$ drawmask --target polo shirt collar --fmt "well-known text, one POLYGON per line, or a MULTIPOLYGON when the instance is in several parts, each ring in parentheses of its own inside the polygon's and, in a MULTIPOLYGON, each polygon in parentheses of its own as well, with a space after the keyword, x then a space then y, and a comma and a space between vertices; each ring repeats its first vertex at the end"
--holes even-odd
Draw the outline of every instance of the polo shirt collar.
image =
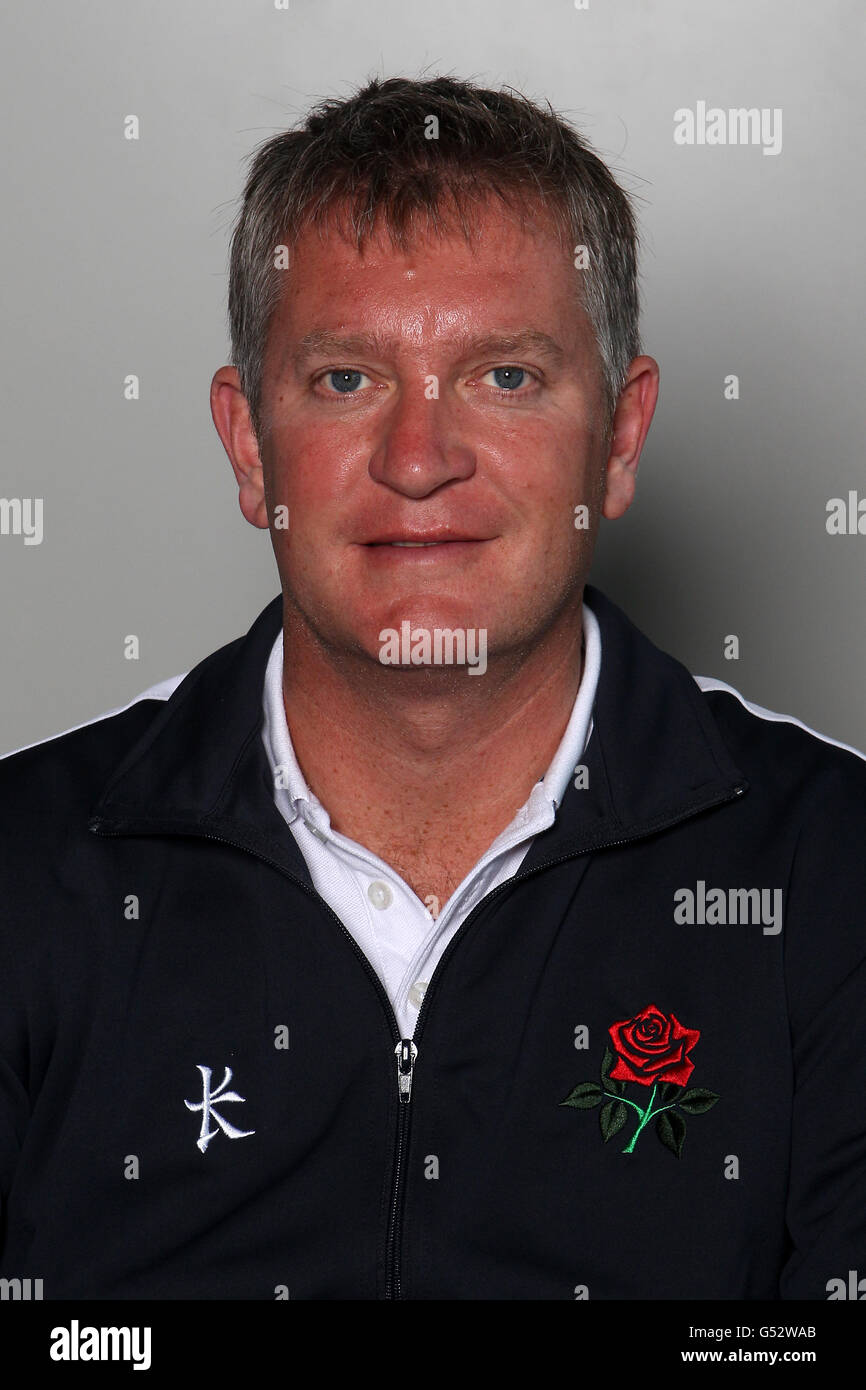
MULTIPOLYGON (((273 800, 273 777, 261 738, 263 675, 283 618, 280 594, 269 603, 245 635, 208 656, 185 677, 119 763, 92 810, 90 829, 103 834, 199 834, 243 848, 297 877, 308 878, 302 856, 273 800)), ((568 781, 556 821, 534 839, 526 866, 647 835, 741 793, 748 785, 732 759, 703 694, 686 668, 654 645, 601 591, 587 584, 584 597, 598 621, 603 655, 593 710, 593 733, 585 752, 588 783, 579 789, 568 781)))

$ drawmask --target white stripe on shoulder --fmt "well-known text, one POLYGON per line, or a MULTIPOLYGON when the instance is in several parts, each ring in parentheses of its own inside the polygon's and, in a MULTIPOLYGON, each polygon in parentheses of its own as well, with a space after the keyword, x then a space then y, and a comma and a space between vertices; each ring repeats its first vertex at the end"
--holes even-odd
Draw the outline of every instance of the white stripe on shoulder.
POLYGON ((168 700, 187 673, 165 679, 141 692, 123 706, 116 707, 81 723, 32 743, 9 751, 0 755, 0 760, 15 754, 51 741, 123 712, 138 703, 147 699, 168 700))
POLYGON ((794 716, 772 711, 746 700, 739 691, 730 685, 714 678, 691 675, 702 691, 713 690, 724 691, 733 695, 745 708, 758 717, 769 721, 791 723, 823 742, 843 749, 866 761, 866 753, 852 746, 823 734, 807 725, 794 716))

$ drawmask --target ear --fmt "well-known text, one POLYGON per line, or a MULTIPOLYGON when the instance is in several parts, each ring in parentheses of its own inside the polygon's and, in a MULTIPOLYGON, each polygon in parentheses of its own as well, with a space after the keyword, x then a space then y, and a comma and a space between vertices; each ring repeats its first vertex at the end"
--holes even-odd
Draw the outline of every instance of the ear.
POLYGON ((210 390, 210 404, 213 421, 232 466, 239 490, 239 504, 243 515, 250 524, 265 530, 269 526, 261 458, 247 400, 241 389, 239 374, 233 366, 223 366, 214 375, 210 390))
POLYGON ((605 489, 602 513, 607 519, 617 519, 625 513, 634 498, 637 472, 644 442, 653 417, 659 390, 659 365, 652 357, 642 355, 632 359, 626 382, 619 396, 612 424, 611 441, 606 467, 605 489))

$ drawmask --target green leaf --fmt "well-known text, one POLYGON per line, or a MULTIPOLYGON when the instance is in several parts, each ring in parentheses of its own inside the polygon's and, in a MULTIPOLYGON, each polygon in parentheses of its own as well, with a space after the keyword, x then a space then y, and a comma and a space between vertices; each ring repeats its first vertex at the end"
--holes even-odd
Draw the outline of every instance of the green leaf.
POLYGON ((625 1082, 611 1077, 610 1072, 617 1059, 610 1047, 606 1047, 601 1067, 602 1088, 612 1092, 616 1095, 625 1095, 625 1082))
POLYGON ((584 1082, 575 1087, 569 1095, 561 1104, 580 1109, 587 1109, 596 1107, 602 1101, 602 1091, 600 1086, 593 1082, 584 1082))
POLYGON ((675 1111, 667 1111, 658 1115, 656 1122, 656 1132, 662 1143, 679 1158, 681 1154, 686 1132, 686 1121, 675 1111))
POLYGON ((607 1102, 601 1109, 599 1118, 601 1131, 603 1139, 606 1142, 622 1128, 625 1123, 628 1112, 626 1105, 622 1101, 616 1100, 607 1102))
POLYGON ((720 1098, 718 1094, 702 1088, 694 1088, 687 1091, 677 1103, 682 1110, 689 1114, 695 1115, 704 1113, 710 1109, 720 1098))
POLYGON ((657 1092, 656 1099, 659 1105, 669 1104, 682 1089, 682 1087, 676 1083, 670 1082, 664 1082, 660 1084, 657 1092))

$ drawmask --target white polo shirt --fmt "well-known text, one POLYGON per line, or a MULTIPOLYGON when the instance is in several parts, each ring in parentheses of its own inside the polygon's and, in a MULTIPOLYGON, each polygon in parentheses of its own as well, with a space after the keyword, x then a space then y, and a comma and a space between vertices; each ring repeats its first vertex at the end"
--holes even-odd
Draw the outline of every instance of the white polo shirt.
POLYGON ((283 638, 281 630, 271 650, 264 682, 262 739, 275 777, 275 803, 291 830, 306 861, 315 888, 347 928, 372 965, 391 1000, 404 1038, 411 1038, 426 986, 447 944, 477 902, 493 888, 516 874, 535 836, 551 825, 576 766, 580 763, 592 729, 592 713, 601 662, 601 640, 597 620, 584 601, 582 607, 585 650, 583 675, 568 724, 546 775, 536 783, 528 799, 454 891, 436 917, 391 866, 363 846, 331 829, 329 814, 307 785, 296 759, 287 723, 283 698, 283 638))

